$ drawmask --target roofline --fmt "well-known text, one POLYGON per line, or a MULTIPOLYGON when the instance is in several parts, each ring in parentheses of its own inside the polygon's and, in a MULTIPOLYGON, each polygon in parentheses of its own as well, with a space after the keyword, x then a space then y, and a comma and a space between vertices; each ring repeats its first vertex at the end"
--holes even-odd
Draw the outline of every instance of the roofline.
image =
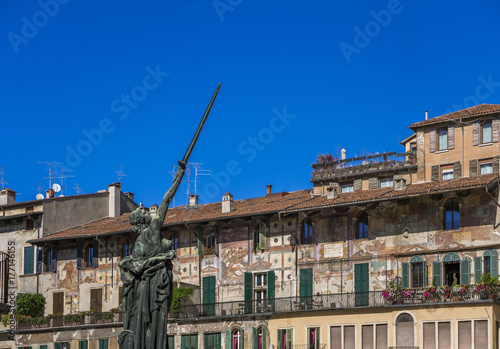
POLYGON ((40 200, 35 200, 19 202, 14 203, 6 205, 0 205, 0 209, 12 208, 15 207, 31 205, 39 203, 41 204, 57 200, 61 200, 61 201, 74 199, 85 198, 93 196, 104 196, 108 195, 108 191, 103 191, 105 192, 92 193, 79 195, 63 196, 61 197, 47 198, 40 200))
MULTIPOLYGON (((441 120, 432 120, 451 114, 455 112, 445 114, 426 120, 419 121, 408 126, 411 130, 415 132, 419 128, 426 127, 426 126, 439 124, 452 122, 458 120, 476 118, 480 118, 486 115, 491 115, 500 114, 500 111, 490 111, 486 112, 476 114, 470 115, 469 115, 453 118, 449 118, 441 120), (416 125, 418 124, 425 121, 429 121, 425 123, 420 125, 416 125)), ((457 112, 461 111, 460 109, 459 111, 455 111, 457 112)), ((464 110, 466 109, 461 109, 464 110)))
POLYGON ((401 145, 403 146, 409 141, 413 138, 416 138, 416 133, 413 133, 413 134, 407 137, 400 142, 401 145))
POLYGON ((0 221, 3 220, 12 219, 16 218, 25 217, 33 215, 43 215, 43 212, 39 211, 33 211, 35 212, 31 212, 14 215, 6 216, 0 216, 0 221))

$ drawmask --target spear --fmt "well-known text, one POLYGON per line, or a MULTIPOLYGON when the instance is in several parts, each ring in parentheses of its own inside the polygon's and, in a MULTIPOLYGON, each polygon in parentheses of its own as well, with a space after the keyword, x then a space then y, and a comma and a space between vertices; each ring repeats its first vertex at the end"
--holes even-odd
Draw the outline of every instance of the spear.
POLYGON ((219 90, 221 86, 221 83, 219 83, 218 87, 217 87, 207 108, 198 127, 190 144, 182 160, 182 161, 186 165, 192 152, 206 120, 208 116, 213 105, 219 90))

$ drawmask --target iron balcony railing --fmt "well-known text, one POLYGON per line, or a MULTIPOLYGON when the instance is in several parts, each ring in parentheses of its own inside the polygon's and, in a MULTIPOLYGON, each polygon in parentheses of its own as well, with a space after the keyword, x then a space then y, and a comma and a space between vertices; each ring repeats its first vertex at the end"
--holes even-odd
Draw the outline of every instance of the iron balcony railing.
POLYGON ((53 317, 49 317, 27 318, 17 321, 17 330, 23 330, 36 329, 60 327, 66 327, 85 326, 103 324, 116 324, 121 325, 122 321, 122 313, 102 312, 97 312, 95 313, 81 313, 69 314, 53 317))
POLYGON ((349 293, 326 294, 303 297, 291 297, 261 300, 246 300, 181 306, 177 312, 171 316, 176 319, 189 319, 240 315, 273 314, 299 312, 327 310, 335 310, 365 308, 390 307, 439 303, 450 303, 479 301, 485 299, 496 299, 500 298, 498 293, 488 294, 477 292, 473 290, 455 293, 447 291, 432 293, 425 289, 412 289, 411 293, 407 291, 403 294, 390 296, 386 291, 377 291, 349 293))
POLYGON ((0 303, 5 305, 2 307, 0 307, 0 310, 7 307, 9 303, 9 298, 8 300, 9 294, 8 290, 9 288, 9 263, 10 259, 8 254, 4 252, 0 252, 0 303))

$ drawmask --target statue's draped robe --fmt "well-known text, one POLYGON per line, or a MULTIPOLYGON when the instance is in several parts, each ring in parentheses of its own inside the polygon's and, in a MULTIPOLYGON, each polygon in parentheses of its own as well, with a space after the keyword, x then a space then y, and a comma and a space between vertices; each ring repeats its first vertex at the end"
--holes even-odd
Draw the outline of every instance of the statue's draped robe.
POLYGON ((119 341, 120 349, 167 349, 167 315, 172 295, 172 268, 171 259, 175 256, 175 252, 171 251, 162 243, 158 244, 153 247, 141 242, 141 235, 136 243, 137 255, 134 250, 134 257, 125 257, 119 264, 123 285, 121 310, 124 314, 124 330, 120 336, 119 341))

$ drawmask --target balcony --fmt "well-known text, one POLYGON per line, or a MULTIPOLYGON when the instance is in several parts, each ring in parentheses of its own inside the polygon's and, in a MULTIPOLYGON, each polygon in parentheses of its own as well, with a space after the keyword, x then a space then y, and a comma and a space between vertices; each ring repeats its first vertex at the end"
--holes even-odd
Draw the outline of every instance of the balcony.
POLYGON ((304 297, 292 297, 271 299, 255 301, 236 301, 217 303, 190 305, 180 306, 179 315, 175 317, 175 321, 192 320, 205 320, 209 318, 253 316, 269 316, 277 314, 318 311, 331 311, 368 308, 399 307, 464 303, 487 301, 492 301, 500 298, 500 293, 479 293, 472 289, 455 295, 450 292, 429 293, 428 288, 412 289, 404 295, 391 298, 387 297, 386 291, 377 291, 350 293, 327 294, 304 297))
POLYGON ((81 326, 86 328, 90 326, 95 327, 122 326, 122 314, 114 312, 83 312, 85 313, 80 313, 34 318, 24 318, 17 321, 17 331, 38 330, 66 327, 71 328, 81 326))
POLYGON ((387 173, 392 173, 396 170, 417 168, 415 152, 411 152, 398 153, 394 152, 379 154, 347 159, 316 163, 312 164, 313 172, 311 182, 326 181, 334 181, 340 179, 345 180, 351 177, 362 177, 367 174, 380 175, 387 173))

